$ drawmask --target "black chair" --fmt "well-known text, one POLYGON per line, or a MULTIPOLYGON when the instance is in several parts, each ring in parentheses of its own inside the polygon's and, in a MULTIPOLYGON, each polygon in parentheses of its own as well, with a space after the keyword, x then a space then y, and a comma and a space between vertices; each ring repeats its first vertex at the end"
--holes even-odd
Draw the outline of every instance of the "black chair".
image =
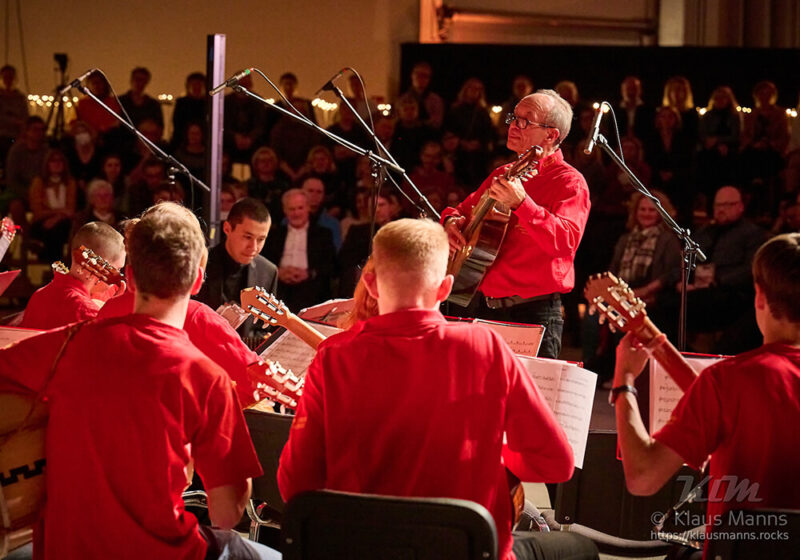
POLYGON ((379 559, 414 560, 454 559, 491 560, 497 557, 497 534, 492 516, 482 505, 465 500, 442 498, 406 498, 325 491, 313 491, 299 494, 290 501, 284 516, 282 532, 282 553, 285 560, 306 560, 329 559, 356 560, 379 559))
POLYGON ((721 524, 714 527, 710 536, 706 543, 706 558, 713 560, 739 560, 765 558, 800 560, 800 510, 754 510, 732 510, 721 516, 721 524))
MULTIPOLYGON (((684 493, 700 481, 699 473, 687 467, 682 467, 671 482, 654 495, 644 497, 634 496, 627 491, 622 463, 617 457, 617 439, 615 431, 591 430, 588 437, 583 469, 576 469, 572 479, 557 486, 554 514, 544 514, 552 530, 567 529, 592 539, 602 553, 624 556, 655 555, 666 554, 671 547, 670 543, 655 538, 654 516, 668 511, 682 499, 684 493)), ((696 503, 683 506, 692 513, 692 518, 703 518, 705 511, 705 503, 696 503)), ((684 533, 689 527, 675 528, 674 533, 684 533)), ((673 529, 668 527, 663 530, 669 533, 673 529)))
POLYGON ((248 539, 277 548, 280 536, 279 530, 285 507, 277 486, 277 474, 280 456, 289 436, 293 416, 274 413, 255 408, 249 408, 244 411, 245 418, 255 450, 264 472, 262 476, 253 480, 253 485, 251 499, 246 506, 247 514, 251 521, 248 539))

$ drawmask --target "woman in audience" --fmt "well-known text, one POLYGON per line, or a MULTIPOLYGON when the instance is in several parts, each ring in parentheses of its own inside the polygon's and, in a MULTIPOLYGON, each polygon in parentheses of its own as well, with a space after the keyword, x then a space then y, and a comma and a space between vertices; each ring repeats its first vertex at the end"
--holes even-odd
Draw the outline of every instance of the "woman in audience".
POLYGON ((692 145, 696 142, 697 138, 699 121, 698 113, 694 104, 691 86, 687 78, 680 76, 673 76, 667 80, 664 90, 662 105, 676 109, 681 117, 682 129, 682 134, 686 136, 692 145))
POLYGON ((305 165, 301 168, 300 177, 300 183, 307 177, 312 176, 321 179, 325 185, 326 198, 323 205, 331 216, 338 218, 342 216, 347 204, 347 193, 340 176, 331 151, 323 145, 317 145, 309 151, 305 165))
POLYGON ((263 146, 255 151, 251 159, 252 176, 247 180, 248 195, 265 203, 269 210, 274 223, 280 223, 283 216, 281 197, 284 192, 290 188, 290 179, 280 168, 280 161, 275 151, 271 147, 263 146))
POLYGON ((76 212, 77 194, 78 189, 77 184, 70 174, 66 158, 62 152, 52 148, 45 157, 41 175, 34 179, 29 190, 29 206, 33 215, 33 223, 31 229, 31 237, 40 243, 34 248, 43 262, 52 262, 63 259, 64 246, 68 240, 72 218, 76 212))
POLYGON ((205 154, 206 150, 203 125, 194 122, 187 125, 185 137, 181 145, 175 151, 175 158, 186 166, 191 173, 197 177, 203 177, 205 173, 205 154))
POLYGON ((92 221, 101 221, 108 224, 113 227, 117 227, 123 218, 122 214, 114 209, 114 192, 112 184, 102 179, 94 179, 89 184, 86 189, 88 204, 88 208, 76 214, 72 221, 72 229, 70 235, 70 239, 85 224, 92 221))
POLYGON ((100 172, 97 177, 106 181, 113 187, 115 201, 118 207, 124 198, 125 188, 125 177, 122 171, 122 159, 117 153, 108 153, 102 160, 100 172))
POLYGON ((670 107, 661 107, 656 111, 655 124, 656 133, 653 144, 647 149, 646 154, 652 170, 653 186, 666 193, 676 205, 678 209, 679 221, 684 224, 691 224, 692 216, 692 204, 694 196, 694 189, 692 183, 692 168, 693 146, 681 132, 682 121, 677 109, 670 107))
POLYGON ((206 79, 204 74, 200 72, 193 72, 187 76, 185 84, 186 94, 176 100, 173 115, 173 134, 171 144, 173 148, 181 145, 184 141, 189 124, 194 123, 201 123, 205 121, 205 114, 207 98, 206 93, 206 79))
POLYGON ((445 129, 453 132, 459 137, 459 144, 456 171, 456 175, 460 183, 476 188, 486 176, 491 151, 495 136, 495 131, 488 113, 484 84, 476 78, 470 78, 463 85, 455 101, 448 112, 445 121, 445 129))
POLYGON ((736 171, 738 163, 740 124, 740 114, 737 109, 738 103, 730 87, 720 86, 713 91, 705 113, 700 117, 699 130, 699 148, 697 169, 698 173, 697 183, 699 191, 703 192, 710 201, 719 186, 736 183, 736 171))
MULTIPOLYGON (((64 152, 66 156, 71 174, 77 182, 80 189, 79 198, 81 198, 89 181, 99 175, 102 163, 102 157, 95 132, 86 122, 77 120, 70 123, 69 134, 64 140, 64 152)), ((83 201, 79 200, 80 207, 83 201)))

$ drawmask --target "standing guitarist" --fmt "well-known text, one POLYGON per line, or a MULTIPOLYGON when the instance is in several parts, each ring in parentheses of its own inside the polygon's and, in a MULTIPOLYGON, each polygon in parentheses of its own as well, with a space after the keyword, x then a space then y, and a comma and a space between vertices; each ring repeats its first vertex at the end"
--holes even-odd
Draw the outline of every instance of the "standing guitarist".
POLYGON ((459 250, 468 242, 461 233, 470 220, 472 209, 487 189, 490 196, 512 211, 507 232, 496 259, 478 286, 479 293, 464 313, 470 315, 495 320, 540 324, 546 327, 539 356, 557 358, 560 352, 563 323, 560 294, 568 292, 574 287, 574 257, 583 233, 590 207, 588 186, 582 174, 565 162, 559 145, 570 131, 573 109, 553 90, 540 90, 521 100, 507 120, 509 127, 507 147, 521 155, 533 146, 540 146, 543 151, 538 167, 538 175, 526 180, 506 180, 502 176, 508 165, 495 169, 480 187, 455 208, 446 208, 442 215, 443 223, 449 238, 451 253, 459 250))

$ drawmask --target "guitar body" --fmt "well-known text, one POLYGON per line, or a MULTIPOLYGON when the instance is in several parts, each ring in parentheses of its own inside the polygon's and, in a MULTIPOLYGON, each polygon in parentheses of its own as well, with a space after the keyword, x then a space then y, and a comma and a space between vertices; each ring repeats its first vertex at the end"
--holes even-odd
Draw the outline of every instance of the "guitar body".
POLYGON ((45 496, 45 440, 48 412, 47 407, 41 403, 35 404, 32 398, 3 392, 0 396, 0 497, 0 512, 2 516, 2 527, 0 531, 0 559, 9 552, 32 541, 33 527, 44 504, 45 496), (18 429, 24 422, 23 430, 18 429))
POLYGON ((454 254, 449 263, 447 272, 454 275, 454 285, 448 300, 463 307, 467 307, 474 296, 488 269, 496 259, 505 236, 510 218, 510 212, 504 213, 493 207, 488 216, 476 225, 474 233, 463 248, 454 254))

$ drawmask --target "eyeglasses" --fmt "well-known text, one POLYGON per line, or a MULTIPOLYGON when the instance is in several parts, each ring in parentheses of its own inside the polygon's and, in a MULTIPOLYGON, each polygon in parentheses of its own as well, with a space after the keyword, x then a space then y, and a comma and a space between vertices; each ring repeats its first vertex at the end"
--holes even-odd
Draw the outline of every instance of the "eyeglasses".
POLYGON ((551 125, 540 123, 535 123, 523 117, 521 117, 513 113, 510 113, 506 115, 505 124, 509 125, 516 120, 517 127, 522 130, 523 130, 529 126, 532 126, 540 128, 557 128, 551 125))
POLYGON ((716 202, 714 203, 714 207, 719 207, 723 208, 732 207, 736 206, 742 203, 741 201, 737 201, 733 202, 716 202))

